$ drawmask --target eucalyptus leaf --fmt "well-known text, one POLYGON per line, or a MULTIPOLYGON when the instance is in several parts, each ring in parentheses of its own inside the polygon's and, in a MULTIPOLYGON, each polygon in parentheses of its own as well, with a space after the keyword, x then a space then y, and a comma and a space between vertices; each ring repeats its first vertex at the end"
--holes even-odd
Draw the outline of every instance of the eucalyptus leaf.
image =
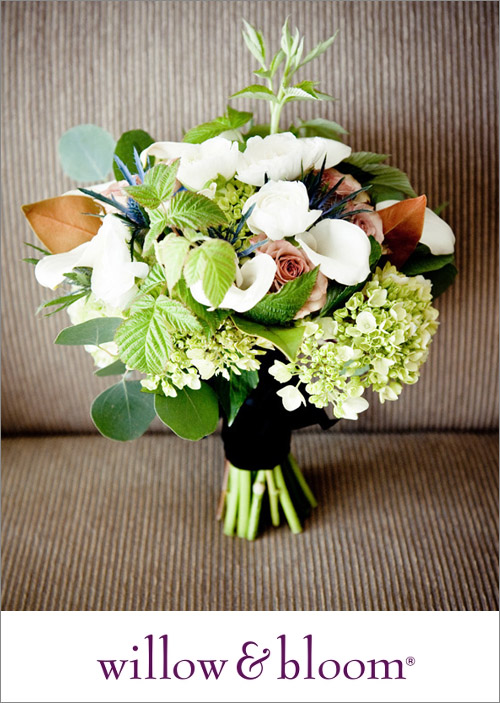
POLYGON ((91 417, 99 432, 108 438, 119 441, 126 441, 135 439, 141 436, 148 428, 155 416, 154 396, 141 392, 141 385, 139 381, 128 381, 122 380, 99 395, 94 401, 91 408, 91 417))
POLYGON ((126 371, 126 366, 122 361, 118 359, 107 366, 99 369, 93 374, 100 377, 105 377, 115 375, 123 375, 126 371))
POLYGON ((58 146, 59 159, 66 175, 79 182, 94 182, 104 181, 110 172, 115 148, 115 140, 109 132, 93 124, 81 124, 70 129, 61 136, 58 146))
POLYGON ((105 317, 94 318, 80 324, 68 327, 62 330, 55 339, 54 343, 61 345, 98 345, 113 341, 116 330, 123 322, 123 318, 105 317))
POLYGON ((178 389, 176 398, 154 395, 156 412, 161 421, 169 427, 180 437, 194 441, 198 440, 214 432, 219 419, 219 410, 217 396, 207 383, 202 382, 200 390, 193 390, 189 388, 178 389))
MULTIPOLYGON (((134 147, 139 154, 155 141, 146 131, 139 129, 125 131, 119 139, 115 148, 114 153, 125 165, 131 173, 135 173, 134 147)), ((123 176, 116 163, 113 163, 113 170, 116 180, 121 180, 123 176)))

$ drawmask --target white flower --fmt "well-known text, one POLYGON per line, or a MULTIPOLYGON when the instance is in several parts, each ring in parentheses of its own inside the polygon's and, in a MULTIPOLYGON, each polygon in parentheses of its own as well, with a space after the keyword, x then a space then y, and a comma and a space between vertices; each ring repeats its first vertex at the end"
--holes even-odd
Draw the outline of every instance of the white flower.
POLYGON ((284 408, 288 411, 293 411, 299 408, 301 404, 305 404, 306 402, 304 397, 300 391, 295 386, 289 385, 277 391, 277 395, 281 397, 283 404, 284 408))
POLYGON ((280 361, 275 361, 273 365, 269 369, 269 373, 280 383, 286 383, 292 378, 292 374, 289 369, 287 365, 280 361))
POLYGON ((143 278, 147 275, 149 268, 145 263, 131 261, 128 241, 130 234, 128 227, 119 219, 113 215, 106 215, 98 232, 91 240, 67 252, 44 257, 35 267, 35 273, 37 280, 41 285, 54 289, 63 282, 65 274, 80 266, 92 268, 91 289, 97 299, 114 308, 121 310, 125 309, 137 292, 135 277, 143 278))
MULTIPOLYGON (((433 255, 444 255, 453 253, 455 244, 455 236, 450 226, 441 218, 433 212, 430 208, 426 208, 425 212, 423 229, 421 237, 419 241, 428 247, 433 255)), ((395 204, 400 201, 394 200, 386 200, 376 204, 376 210, 382 210, 395 204)))
POLYGON ((242 210, 243 215, 253 205, 253 210, 247 221, 249 229, 256 234, 265 234, 270 240, 279 240, 305 231, 315 222, 322 213, 322 210, 309 210, 309 197, 304 183, 295 181, 285 181, 281 180, 268 182, 247 200, 242 210))
POLYGON ((356 319, 356 326, 363 334, 368 334, 374 331, 377 327, 377 323, 375 318, 371 312, 365 310, 358 315, 356 319))
POLYGON ((358 414, 366 410, 370 406, 367 400, 361 397, 351 397, 344 401, 343 401, 341 410, 343 418, 353 420, 358 420, 358 414))
MULTIPOLYGON (((248 311, 260 301, 269 290, 273 282, 276 270, 276 264, 273 258, 266 254, 259 254, 247 261, 241 268, 237 267, 236 278, 236 284, 231 285, 219 307, 230 309, 240 312, 248 311)), ((197 301, 208 306, 212 306, 203 289, 202 281, 198 280, 190 289, 193 296, 197 301)))
POLYGON ((320 168, 326 154, 326 168, 332 167, 350 155, 351 148, 337 141, 317 137, 297 139, 290 131, 267 136, 263 138, 258 136, 249 139, 244 152, 240 154, 237 176, 240 181, 257 186, 263 186, 266 174, 269 180, 294 180, 299 177, 302 171, 306 171, 313 167, 320 168))
POLYGON ((176 178, 186 187, 196 191, 203 189, 206 184, 220 175, 227 179, 232 178, 235 174, 240 154, 237 141, 232 142, 218 135, 199 144, 172 142, 157 142, 151 145, 141 153, 141 159, 144 163, 149 155, 155 156, 158 161, 168 161, 180 158, 180 163, 176 178))
POLYGON ((371 247, 369 239, 361 228, 344 220, 334 219, 325 219, 308 231, 296 236, 296 240, 299 242, 311 261, 320 267, 320 271, 328 278, 345 285, 353 285, 364 281, 370 273, 369 260, 371 247))

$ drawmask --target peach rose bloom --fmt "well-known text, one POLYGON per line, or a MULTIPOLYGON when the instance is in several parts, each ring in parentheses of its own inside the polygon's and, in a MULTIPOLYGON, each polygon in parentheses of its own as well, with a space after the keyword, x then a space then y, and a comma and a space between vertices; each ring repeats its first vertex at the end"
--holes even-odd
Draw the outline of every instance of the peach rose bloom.
MULTIPOLYGON (((289 242, 283 239, 264 244, 257 251, 270 255, 275 260, 277 267, 275 278, 269 292, 278 292, 284 284, 311 270, 315 267, 303 250, 299 249, 289 242)), ((328 280, 319 270, 316 282, 306 303, 296 314, 294 319, 298 319, 322 308, 326 301, 326 296, 328 280)))
POLYGON ((345 211, 354 212, 358 210, 369 210, 369 212, 362 212, 353 215, 348 218, 349 221, 364 230, 367 236, 373 236, 379 244, 382 244, 384 239, 383 225, 381 217, 375 211, 373 207, 367 203, 362 203, 348 202, 345 207, 345 211))
MULTIPOLYGON (((350 174, 343 174, 334 168, 331 168, 324 171, 322 178, 322 185, 326 186, 329 189, 333 188, 341 179, 344 179, 335 192, 335 195, 341 199, 347 197, 361 188, 361 184, 350 174)), ((354 198, 356 202, 369 202, 369 195, 364 191, 354 198)))

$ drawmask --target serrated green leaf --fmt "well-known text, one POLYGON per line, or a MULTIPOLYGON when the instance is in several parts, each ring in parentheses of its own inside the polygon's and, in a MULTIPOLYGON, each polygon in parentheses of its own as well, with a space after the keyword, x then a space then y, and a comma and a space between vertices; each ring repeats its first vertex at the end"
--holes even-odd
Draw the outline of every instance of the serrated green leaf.
POLYGON ((215 202, 204 196, 199 194, 186 191, 182 191, 171 200, 168 212, 168 222, 173 226, 182 230, 183 227, 189 227, 195 229, 204 230, 209 226, 215 226, 224 224, 228 221, 225 215, 215 202))
POLYGON ((158 237, 162 234, 167 227, 167 215, 164 211, 155 209, 152 210, 148 209, 147 211, 150 221, 150 228, 144 239, 143 246, 143 256, 147 257, 151 254, 158 237))
POLYGON ((267 100, 273 102, 277 102, 277 98, 271 90, 265 86, 256 84, 252 84, 234 94, 230 96, 230 99, 247 97, 251 98, 267 100))
POLYGON ((205 265, 203 269, 203 291, 214 307, 218 307, 235 279, 236 273, 236 263, 234 250, 227 241, 211 239, 204 242, 200 248, 201 253, 205 259, 205 265))
POLYGON ((275 55, 272 60, 269 67, 270 73, 270 77, 273 78, 278 68, 285 58, 285 54, 281 48, 275 55))
POLYGON ((203 277, 204 270, 206 264, 206 260, 200 247, 198 247, 190 251, 184 269, 184 276, 188 285, 191 286, 203 277))
POLYGON ((187 131, 183 137, 183 142, 197 144, 201 143, 209 139, 217 136, 230 128, 225 122, 218 118, 216 119, 199 125, 187 131))
POLYGON ((326 40, 320 43, 309 52, 299 66, 302 67, 319 56, 327 50, 332 44, 337 36, 338 29, 333 35, 326 40))
POLYGON ((406 173, 395 167, 385 164, 378 164, 370 167, 370 173, 376 176, 367 181, 371 184, 399 190, 409 197, 417 197, 416 193, 412 187, 406 173))
POLYGON ((401 269, 402 273, 410 276, 414 276, 432 271, 437 271, 445 266, 454 262, 454 254, 440 255, 433 255, 430 250, 426 245, 419 243, 410 257, 406 262, 401 269))
POLYGON ((145 175, 144 183, 155 190, 161 203, 168 199, 173 195, 174 191, 177 174, 180 163, 180 159, 176 159, 175 162, 169 165, 163 164, 159 164, 148 170, 145 175))
POLYGON ((349 157, 344 160, 345 162, 365 171, 370 172, 370 167, 386 160, 390 156, 387 154, 381 154, 370 152, 361 151, 351 153, 349 157))
POLYGON ((280 349, 291 361, 295 361, 300 346, 304 335, 304 327, 300 326, 296 326, 287 328, 283 327, 266 326, 244 318, 237 315, 231 315, 231 318, 236 326, 243 332, 252 336, 260 337, 269 341, 276 347, 280 349))
POLYGON ((154 399, 156 412, 161 421, 169 427, 180 437, 194 441, 198 440, 214 432, 219 419, 219 410, 217 396, 207 383, 202 382, 199 391, 186 388, 178 390, 176 398, 155 395, 154 399))
POLYGON ((80 324, 63 329, 58 335, 54 342, 55 344, 66 345, 99 345, 113 340, 115 332, 119 326, 123 322, 123 318, 105 317, 92 319, 80 324))
MULTIPOLYGON (((122 134, 117 143, 115 148, 114 153, 125 165, 131 173, 136 173, 136 167, 134 157, 134 147, 139 154, 155 141, 148 133, 143 130, 138 129, 128 131, 122 134)), ((123 175, 115 162, 113 164, 113 170, 115 178, 119 181, 123 179, 123 175)))
POLYGON ((202 327, 196 316, 181 303, 175 300, 168 298, 161 294, 156 301, 156 309, 161 311, 165 317, 167 324, 179 332, 187 334, 201 332, 202 327))
POLYGON ((309 137, 317 136, 330 139, 338 139, 339 135, 345 135, 349 134, 345 129, 335 122, 320 118, 300 122, 299 131, 305 131, 302 136, 309 137))
POLYGON ((165 285, 166 281, 165 272, 163 267, 158 263, 151 268, 146 277, 140 284, 140 292, 146 294, 157 289, 165 285))
POLYGON ((204 327, 207 336, 216 332, 224 321, 229 315, 228 311, 218 309, 218 310, 209 311, 207 307, 195 300, 186 284, 186 282, 181 278, 175 287, 174 293, 197 317, 204 327))
POLYGON ((253 113, 245 111, 239 111, 235 109, 228 105, 227 108, 227 118, 229 122, 229 127, 232 129, 237 129, 245 124, 253 117, 253 113))
POLYGON ((91 416, 94 423, 101 434, 108 438, 119 441, 126 441, 135 439, 141 436, 148 428, 155 416, 154 401, 154 396, 141 392, 141 385, 139 381, 126 381, 122 380, 99 395, 94 401, 91 408, 91 416))
POLYGON ((247 21, 243 19, 246 31, 241 32, 247 48, 262 66, 265 66, 265 55, 266 51, 262 34, 251 25, 247 21))
POLYGON ((169 290, 171 291, 181 276, 185 261, 190 248, 190 244, 184 237, 173 234, 168 234, 162 241, 155 244, 155 252, 157 260, 164 268, 169 290))
POLYGON ((153 209, 158 207, 161 201, 160 201, 157 193, 154 187, 146 184, 124 187, 123 190, 134 200, 144 207, 153 209))
POLYGON ((310 91, 306 91, 303 89, 295 86, 293 87, 287 88, 284 90, 285 102, 288 102, 292 100, 315 100, 319 99, 316 92, 310 91))
POLYGON ((236 417, 241 407, 251 392, 257 387, 259 380, 259 375, 257 371, 243 371, 239 374, 234 373, 231 369, 229 381, 220 376, 214 376, 211 380, 211 384, 217 394, 219 400, 226 415, 229 427, 236 417))
POLYGON ((122 361, 118 359, 107 366, 99 369, 94 372, 94 375, 101 377, 105 377, 115 375, 123 375, 126 371, 126 366, 122 361))
POLYGON ((293 41, 288 25, 288 16, 282 28, 281 37, 281 50, 286 54, 284 55, 289 56, 293 41))
POLYGON ((262 324, 271 325, 288 322, 293 319, 295 315, 303 306, 308 299, 315 284, 317 279, 319 268, 313 270, 305 273, 284 285, 281 290, 275 293, 269 293, 262 298, 252 309, 245 313, 245 317, 262 324))

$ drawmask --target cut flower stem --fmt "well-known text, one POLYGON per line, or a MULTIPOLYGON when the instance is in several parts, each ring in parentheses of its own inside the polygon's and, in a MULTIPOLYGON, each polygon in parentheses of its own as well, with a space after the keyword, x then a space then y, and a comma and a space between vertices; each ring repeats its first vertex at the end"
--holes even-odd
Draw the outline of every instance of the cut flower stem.
POLYGON ((230 464, 227 488, 221 496, 225 508, 224 525, 224 533, 229 536, 236 536, 254 541, 268 520, 275 527, 279 526, 283 514, 293 534, 301 533, 303 519, 307 516, 311 508, 317 505, 315 498, 302 473, 294 457, 290 454, 285 461, 270 470, 258 470, 254 471, 242 470, 230 464))

